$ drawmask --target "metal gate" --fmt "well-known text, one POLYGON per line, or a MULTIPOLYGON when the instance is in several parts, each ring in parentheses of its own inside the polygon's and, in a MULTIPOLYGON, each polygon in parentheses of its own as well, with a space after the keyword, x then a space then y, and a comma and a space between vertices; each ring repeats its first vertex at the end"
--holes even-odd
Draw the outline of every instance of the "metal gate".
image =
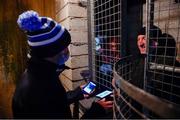
POLYGON ((89 61, 90 61, 93 75, 93 80, 97 81, 99 88, 104 89, 112 89, 111 81, 112 81, 113 64, 119 60, 121 53, 120 49, 121 45, 121 0, 90 0, 90 11, 89 11, 91 14, 90 19, 91 23, 90 24, 91 28, 89 36, 91 39, 91 57, 89 61))
POLYGON ((109 89, 114 91, 114 97, 113 118, 117 119, 120 118, 128 119, 135 118, 175 118, 180 117, 180 112, 179 108, 180 102, 180 30, 180 0, 136 0, 135 2, 131 2, 131 0, 89 0, 90 5, 89 14, 90 12, 89 21, 89 32, 91 54, 90 59, 90 64, 93 81, 94 79, 98 84, 100 89, 109 89), (141 27, 145 26, 146 40, 146 50, 147 54, 144 60, 143 67, 136 69, 134 68, 137 66, 136 61, 137 57, 133 57, 137 54, 132 52, 135 47, 128 44, 132 43, 130 39, 134 38, 134 42, 136 44, 137 31, 133 31, 135 37, 131 37, 133 34, 127 32, 132 31, 130 27, 135 24, 133 30, 138 30, 141 27), (136 72, 138 73, 143 68, 143 79, 141 87, 137 85, 135 81, 137 81, 133 74, 136 72), (130 23, 132 22, 131 17, 134 16, 135 11, 128 7, 133 3, 133 8, 139 7, 137 11, 141 8, 139 13, 137 13, 139 23, 130 23), (128 10, 134 14, 132 15, 126 15, 128 10), (130 52, 123 52, 129 50, 127 49, 131 49, 130 52))

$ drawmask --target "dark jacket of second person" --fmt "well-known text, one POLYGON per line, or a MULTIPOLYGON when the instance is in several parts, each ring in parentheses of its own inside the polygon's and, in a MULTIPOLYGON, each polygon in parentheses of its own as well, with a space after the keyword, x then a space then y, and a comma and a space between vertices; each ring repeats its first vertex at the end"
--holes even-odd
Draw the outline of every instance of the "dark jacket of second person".
MULTIPOLYGON (((31 59, 30 58, 29 63, 27 69, 23 74, 19 84, 16 89, 13 99, 13 112, 14 118, 61 118, 65 119, 72 118, 70 109, 69 105, 74 102, 83 99, 84 97, 80 87, 79 87, 75 90, 67 92, 66 92, 59 79, 59 74, 62 69, 63 69, 63 65, 57 69, 57 65, 54 64, 50 62, 43 60, 39 61, 31 59), (60 71, 57 70, 59 69, 60 71)), ((83 118, 89 117, 92 118, 97 118, 100 116, 102 116, 105 111, 104 110, 100 105, 94 103, 88 113, 88 111, 87 111, 83 118)))

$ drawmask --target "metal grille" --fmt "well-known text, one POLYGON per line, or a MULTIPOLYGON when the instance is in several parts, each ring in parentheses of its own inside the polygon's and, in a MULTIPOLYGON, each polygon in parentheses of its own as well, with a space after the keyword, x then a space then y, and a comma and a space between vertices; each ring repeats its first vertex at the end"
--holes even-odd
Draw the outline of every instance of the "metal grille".
POLYGON ((136 112, 134 112, 134 108, 135 109, 132 105, 131 106, 132 100, 128 94, 127 96, 127 94, 120 86, 121 83, 120 80, 121 79, 125 79, 126 81, 130 82, 132 81, 131 77, 132 71, 132 62, 130 62, 130 58, 132 57, 128 56, 130 57, 121 58, 121 60, 116 63, 115 66, 115 71, 117 71, 118 72, 113 74, 117 74, 121 76, 120 77, 119 79, 119 76, 114 75, 115 77, 113 83, 112 81, 113 85, 114 89, 115 87, 114 93, 115 97, 114 102, 114 118, 117 119, 129 119, 134 115, 132 114, 136 114, 136 112), (118 90, 118 94, 117 92, 118 90))
POLYGON ((93 11, 94 11, 92 15, 93 17, 92 22, 94 30, 93 31, 94 38, 92 38, 92 56, 94 59, 92 62, 94 76, 94 80, 98 83, 98 85, 101 90, 106 89, 112 89, 112 85, 111 84, 112 78, 113 64, 118 61, 120 57, 120 53, 121 43, 120 41, 121 37, 121 10, 121 1, 119 0, 91 0, 91 6, 93 6, 93 11))
POLYGON ((114 101, 114 114, 115 112, 114 118, 118 119, 119 118, 123 119, 142 118, 147 119, 147 116, 143 114, 143 107, 140 102, 135 101, 134 99, 136 99, 138 95, 136 94, 142 94, 141 90, 137 92, 135 86, 133 86, 134 80, 132 79, 133 71, 133 67, 132 56, 122 57, 115 65, 114 70, 114 77, 113 86, 115 90, 114 91, 115 98, 114 101), (119 93, 115 93, 118 91, 119 91, 119 93), (134 89, 136 90, 133 90, 134 89), (133 94, 135 95, 132 95, 133 94))
MULTIPOLYGON (((92 42, 91 47, 92 52, 91 61, 92 73, 93 79, 99 84, 99 88, 104 89, 113 89, 114 93, 114 98, 113 117, 116 119, 123 118, 127 119, 136 118, 170 118, 179 117, 180 113, 178 108, 180 103, 180 39, 180 2, 177 0, 146 0, 146 3, 142 4, 143 10, 143 14, 142 18, 143 24, 146 28, 147 56, 142 67, 144 69, 134 69, 134 66, 137 66, 137 62, 130 56, 122 58, 122 51, 125 49, 122 44, 123 39, 122 30, 122 14, 126 15, 121 11, 126 12, 121 8, 128 7, 127 3, 122 5, 122 0, 90 0, 91 8, 91 27, 90 34, 92 42), (143 79, 138 81, 138 79, 133 75, 135 71, 141 73, 143 79), (114 67, 114 75, 112 72, 114 67), (114 82, 112 81, 113 77, 114 76, 114 82)), ((123 26, 123 29, 130 30, 128 27, 123 26)), ((126 0, 131 3, 130 0, 126 0)), ((126 17, 127 19, 132 17, 126 17)))
POLYGON ((168 103, 149 93, 143 90, 136 85, 135 85, 134 81, 136 81, 136 79, 132 79, 133 74, 134 70, 133 69, 135 64, 132 60, 132 56, 129 56, 122 58, 115 64, 114 73, 113 87, 115 88, 114 91, 114 118, 118 119, 119 118, 128 119, 139 118, 137 119, 160 118, 178 118, 180 117, 179 113, 180 113, 178 106, 168 103))
MULTIPOLYGON (((151 13, 149 20, 150 20, 147 29, 149 37, 149 46, 147 64, 147 81, 145 85, 145 87, 147 91, 163 100, 169 102, 173 104, 178 105, 180 104, 180 64, 178 60, 180 55, 179 42, 180 44, 180 5, 177 1, 173 0, 161 0, 153 1, 151 0, 149 6, 152 9, 149 9, 149 13, 151 13)), ((155 117, 153 113, 149 114, 150 117, 155 117)))

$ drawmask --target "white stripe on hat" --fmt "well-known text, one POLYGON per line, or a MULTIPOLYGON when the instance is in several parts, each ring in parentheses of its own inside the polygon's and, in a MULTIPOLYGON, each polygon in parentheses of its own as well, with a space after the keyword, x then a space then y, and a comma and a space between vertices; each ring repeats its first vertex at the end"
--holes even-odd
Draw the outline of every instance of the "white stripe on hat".
POLYGON ((66 29, 62 26, 61 25, 61 29, 59 33, 55 36, 53 38, 42 41, 38 42, 32 42, 28 40, 28 44, 33 47, 37 46, 41 46, 46 45, 50 43, 54 42, 59 39, 60 39, 60 38, 63 34, 65 30, 66 29))

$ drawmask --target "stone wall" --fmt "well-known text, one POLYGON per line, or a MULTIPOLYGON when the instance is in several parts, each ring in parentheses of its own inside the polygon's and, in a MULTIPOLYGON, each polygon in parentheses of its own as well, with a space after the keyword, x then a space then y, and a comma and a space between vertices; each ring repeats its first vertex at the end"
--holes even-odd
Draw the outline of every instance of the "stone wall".
POLYGON ((83 70, 87 70, 88 68, 88 47, 87 28, 87 8, 85 7, 80 6, 79 1, 81 0, 56 0, 56 20, 61 24, 70 32, 72 41, 69 47, 70 53, 70 57, 66 64, 67 65, 72 69, 68 70, 65 70, 60 77, 61 80, 64 86, 67 90, 71 90, 75 88, 81 84, 83 84, 84 80, 80 75, 80 72, 83 70))

